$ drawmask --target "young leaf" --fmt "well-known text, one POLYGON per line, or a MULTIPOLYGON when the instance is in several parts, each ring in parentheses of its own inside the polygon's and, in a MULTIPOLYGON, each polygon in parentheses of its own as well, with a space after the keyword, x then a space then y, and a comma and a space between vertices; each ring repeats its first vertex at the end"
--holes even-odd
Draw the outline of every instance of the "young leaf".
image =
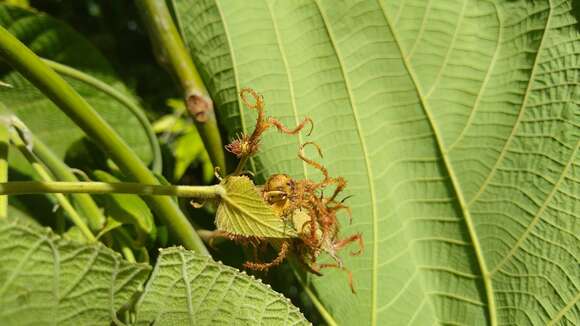
POLYGON ((204 256, 179 248, 162 249, 156 266, 136 307, 136 325, 309 325, 307 321, 296 307, 287 299, 256 279, 204 256))
POLYGON ((230 176, 223 179, 221 185, 225 188, 226 192, 222 197, 216 213, 216 225, 218 230, 227 232, 232 235, 238 235, 248 237, 273 238, 282 238, 297 237, 297 234, 293 227, 286 223, 283 218, 275 214, 274 210, 265 202, 252 181, 247 176, 230 176))
POLYGON ((148 265, 127 263, 116 253, 100 244, 90 245, 83 245, 63 240, 49 231, 30 224, 26 225, 11 221, 0 220, 0 256, 2 260, 0 267, 0 319, 3 325, 55 324, 64 325, 106 325, 116 319, 115 312, 130 301, 131 297, 141 289, 150 269, 148 265))
MULTIPOLYGON (((135 226, 139 232, 150 235, 155 233, 155 227, 153 215, 145 202, 138 195, 124 194, 108 194, 104 196, 104 200, 105 214, 115 220, 127 224, 131 224, 135 226)), ((104 171, 97 170, 92 172, 98 181, 113 183, 121 182, 120 180, 104 171)))
MULTIPOLYGON (((315 132, 309 138, 325 150, 324 166, 347 180, 353 219, 352 226, 343 223, 342 233, 363 232, 366 257, 347 259, 359 291, 351 296, 340 271, 329 271, 312 281, 323 304, 340 325, 515 324, 578 324, 580 235, 578 147, 580 131, 578 111, 580 40, 577 18, 572 15, 575 0, 505 1, 334 1, 330 0, 245 2, 232 0, 174 0, 178 20, 187 44, 200 67, 230 137, 252 130, 255 115, 239 104, 238 90, 250 86, 263 94, 269 114, 293 125, 306 115, 315 121, 315 132)), ((263 163, 262 175, 284 172, 294 177, 317 178, 315 172, 296 158, 296 150, 306 137, 264 137, 257 159, 263 163)))

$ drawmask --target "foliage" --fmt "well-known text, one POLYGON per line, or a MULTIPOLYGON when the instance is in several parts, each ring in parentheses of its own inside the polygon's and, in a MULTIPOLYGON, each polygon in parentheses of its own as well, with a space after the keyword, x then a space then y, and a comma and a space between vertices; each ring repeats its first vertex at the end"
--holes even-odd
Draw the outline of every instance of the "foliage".
POLYGON ((577 1, 569 0, 460 1, 334 0, 289 1, 185 0, 156 1, 5 0, 0 2, 0 146, 12 145, 0 154, 0 194, 43 193, 35 196, 9 196, 8 206, 0 199, 0 319, 7 325, 48 323, 75 324, 317 324, 573 325, 579 323, 579 158, 580 30, 577 1), (33 75, 50 66, 74 89, 66 94, 87 102, 79 115, 95 117, 90 123, 73 116, 33 75), (363 256, 336 255, 339 248, 364 238, 363 256), (45 61, 37 61, 21 48, 5 48, 11 34, 45 61), (222 136, 233 154, 224 170, 222 136), (301 129, 308 121, 315 125, 312 135, 301 129), (249 276, 234 267, 262 270, 249 276), (261 136, 270 125, 283 132, 261 136), (53 192, 83 193, 56 197, 53 192), (334 266, 320 275, 319 266, 334 266), (217 238, 224 235, 242 246, 217 238), (172 14, 181 36, 172 28, 172 14), (17 180, 44 180, 22 184, 17 180), (278 265, 288 256, 289 264, 278 265))
POLYGON ((162 325, 177 324, 208 325, 304 325, 308 324, 298 309, 292 306, 289 301, 281 295, 270 290, 270 287, 253 278, 232 268, 216 262, 208 257, 197 255, 179 248, 170 248, 162 250, 155 270, 137 306, 137 325, 149 325, 153 321, 162 325))
MULTIPOLYGON (((242 129, 249 133, 254 116, 240 109, 237 91, 249 85, 263 93, 270 114, 292 124, 307 116, 317 123, 311 139, 325 149, 325 167, 348 180, 353 222, 344 232, 362 232, 366 246, 365 257, 346 259, 360 290, 353 296, 343 285, 344 274, 338 272, 312 279, 320 301, 339 324, 513 324, 578 323, 579 246, 578 201, 578 111, 580 40, 578 22, 571 14, 572 1, 266 1, 255 2, 174 0, 179 26, 220 110, 222 123, 232 138, 242 129)), ((261 177, 284 172, 295 178, 310 177, 315 171, 294 157, 304 138, 268 137, 253 164, 261 177)))
POLYGON ((163 249, 149 281, 146 280, 150 270, 150 265, 130 263, 123 260, 120 255, 101 245, 81 245, 61 239, 50 231, 36 226, 0 220, 0 253, 4 259, 0 269, 1 286, 0 291, 0 316, 6 325, 49 324, 54 323, 62 325, 102 325, 117 320, 116 311, 125 307, 139 291, 145 290, 136 308, 137 317, 136 324, 186 324, 193 321, 196 325, 212 325, 215 321, 251 325, 256 321, 262 320, 269 325, 308 324, 300 312, 285 298, 257 280, 234 269, 215 262, 210 258, 179 248, 163 249), (192 298, 196 298, 196 302, 187 302, 192 298), (214 311, 220 312, 217 316, 214 311))
POLYGON ((120 255, 100 244, 94 245, 80 245, 61 239, 50 231, 37 226, 21 224, 17 222, 0 221, 0 252, 3 262, 0 266, 0 278, 2 286, 0 290, 0 315, 4 323, 10 325, 43 324, 53 323, 67 325, 102 325, 116 319, 115 312, 124 306, 141 289, 151 267, 143 264, 132 264, 122 260, 120 255))

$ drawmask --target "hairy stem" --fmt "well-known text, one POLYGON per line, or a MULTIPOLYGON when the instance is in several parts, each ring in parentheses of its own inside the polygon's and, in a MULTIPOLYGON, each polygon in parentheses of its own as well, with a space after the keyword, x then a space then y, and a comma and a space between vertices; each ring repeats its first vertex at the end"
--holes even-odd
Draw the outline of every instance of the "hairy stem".
POLYGON ((161 150, 155 133, 145 114, 134 100, 108 84, 94 77, 72 67, 47 59, 42 60, 51 68, 59 74, 70 77, 89 85, 102 92, 110 96, 123 105, 136 117, 146 133, 153 155, 151 169, 156 173, 161 173, 162 169, 162 163, 161 150))
POLYGON ((148 30, 158 61, 170 71, 178 80, 184 92, 185 102, 189 112, 193 117, 197 128, 214 166, 219 167, 222 171, 226 171, 224 149, 215 114, 213 102, 209 97, 207 90, 178 32, 165 2, 157 0, 136 0, 137 5, 148 30))
MULTIPOLYGON (((158 180, 133 151, 108 124, 76 91, 29 49, 4 28, 0 26, 0 57, 21 73, 50 99, 90 137, 106 151, 121 170, 136 181, 147 184, 159 184, 158 180)), ((161 197, 147 197, 147 202, 178 239, 186 248, 198 251, 203 254, 209 254, 203 243, 179 207, 171 198, 161 197)))
MULTIPOLYGON (((9 142, 9 134, 8 127, 5 123, 0 123, 0 182, 8 182, 8 164, 9 142)), ((0 196, 0 219, 4 219, 7 218, 8 208, 8 196, 0 196)))
POLYGON ((225 190, 222 185, 202 186, 166 185, 156 185, 126 182, 115 183, 99 182, 49 182, 27 181, 16 181, 0 183, 0 195, 38 194, 43 193, 80 193, 103 194, 115 193, 126 194, 133 194, 147 196, 165 196, 188 197, 200 199, 211 199, 225 196, 225 190))

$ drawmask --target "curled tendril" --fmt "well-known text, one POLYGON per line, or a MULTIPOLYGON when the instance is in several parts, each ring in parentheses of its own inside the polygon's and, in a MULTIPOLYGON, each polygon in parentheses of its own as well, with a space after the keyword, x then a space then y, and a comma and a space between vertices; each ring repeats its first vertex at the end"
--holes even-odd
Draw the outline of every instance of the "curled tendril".
POLYGON ((241 100, 248 108, 257 110, 258 113, 254 130, 249 137, 247 134, 238 135, 236 139, 226 146, 226 150, 235 155, 241 160, 234 174, 238 174, 243 170, 243 166, 248 158, 254 155, 258 152, 260 142, 262 134, 269 128, 273 126, 282 133, 294 135, 301 131, 305 127, 306 123, 310 123, 311 127, 309 133, 309 136, 313 129, 313 123, 310 118, 306 118, 298 125, 294 128, 290 129, 285 126, 278 120, 271 117, 266 118, 264 110, 265 105, 263 96, 258 93, 254 90, 250 88, 243 88, 240 92, 240 96, 241 100), (253 102, 249 97, 253 97, 253 102))
POLYGON ((282 263, 286 257, 289 251, 289 245, 287 241, 281 243, 281 247, 276 258, 268 263, 264 263, 252 262, 248 261, 243 264, 244 267, 248 269, 263 271, 267 270, 282 263))
POLYGON ((241 99, 245 106, 249 107, 247 108, 262 110, 264 107, 264 103, 263 96, 257 93, 254 89, 248 88, 244 88, 240 90, 240 95, 241 99), (248 93, 254 97, 255 103, 251 104, 246 97, 248 93))
POLYGON ((318 170, 323 174, 324 178, 323 184, 325 182, 326 182, 331 179, 329 175, 328 170, 321 164, 305 156, 304 150, 306 146, 311 145, 315 147, 320 157, 323 158, 323 154, 321 149, 319 145, 317 143, 311 142, 307 142, 303 144, 302 144, 299 149, 298 157, 311 166, 318 170))
POLYGON ((269 123, 275 127, 281 132, 286 134, 295 135, 305 127, 306 123, 310 123, 310 129, 307 134, 307 136, 310 136, 314 128, 314 124, 312 120, 308 117, 304 118, 294 129, 290 129, 286 127, 278 120, 271 117, 268 118, 268 123, 269 123))

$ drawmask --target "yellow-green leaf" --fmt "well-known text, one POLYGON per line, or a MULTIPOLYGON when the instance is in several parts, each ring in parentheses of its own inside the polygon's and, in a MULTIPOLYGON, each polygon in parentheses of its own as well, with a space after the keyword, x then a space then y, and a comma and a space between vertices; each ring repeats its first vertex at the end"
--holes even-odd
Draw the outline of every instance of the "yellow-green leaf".
POLYGON ((248 178, 244 176, 231 176, 225 178, 221 183, 227 192, 222 197, 216 215, 216 225, 218 230, 225 231, 234 235, 270 238, 280 238, 297 237, 296 231, 281 217, 277 215, 263 199, 253 182, 248 178))

